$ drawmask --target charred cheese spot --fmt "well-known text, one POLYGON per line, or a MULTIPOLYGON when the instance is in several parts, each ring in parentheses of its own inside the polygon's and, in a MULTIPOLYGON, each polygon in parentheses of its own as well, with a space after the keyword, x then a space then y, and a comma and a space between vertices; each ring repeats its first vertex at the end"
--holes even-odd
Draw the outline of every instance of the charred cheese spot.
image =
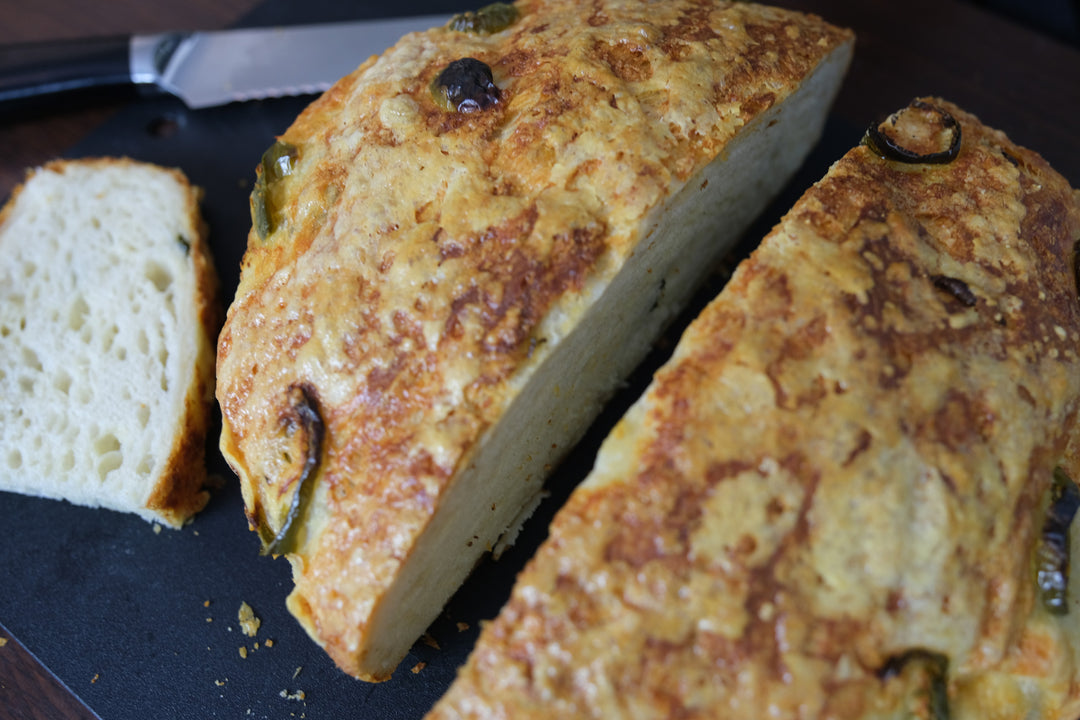
POLYGON ((598 59, 607 64, 619 79, 629 82, 634 82, 646 80, 652 77, 652 67, 644 46, 629 39, 615 43, 599 42, 594 45, 593 52, 598 59))

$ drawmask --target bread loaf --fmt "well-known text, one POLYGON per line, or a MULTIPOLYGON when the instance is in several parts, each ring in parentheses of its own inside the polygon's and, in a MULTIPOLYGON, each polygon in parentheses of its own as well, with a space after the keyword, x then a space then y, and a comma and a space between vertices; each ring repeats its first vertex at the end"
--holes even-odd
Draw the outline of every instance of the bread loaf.
POLYGON ((180 171, 125 159, 58 160, 32 172, 0 212, 0 469, 0 490, 66 500, 77 504, 132 513, 177 528, 206 503, 205 443, 213 405, 214 339, 220 318, 214 270, 209 256, 199 206, 200 194, 180 171))
POLYGON ((270 553, 289 556, 295 581, 288 608, 345 672, 367 680, 385 680, 484 553, 509 538, 540 495, 545 476, 588 427, 598 411, 713 265, 794 172, 817 139, 850 57, 853 36, 815 17, 745 3, 525 0, 460 17, 449 26, 407 36, 380 57, 370 59, 309 106, 265 155, 252 201, 253 223, 238 289, 218 345, 218 398, 223 412, 222 452, 241 480, 248 517, 270 553))
POLYGON ((554 518, 548 539, 518 578, 509 604, 484 630, 467 664, 429 718, 615 718, 1075 718, 1080 712, 1080 593, 1075 532, 1070 556, 1068 526, 1078 501, 1077 411, 1080 406, 1080 308, 1076 272, 1080 195, 1041 158, 944 100, 925 97, 879 126, 800 199, 684 334, 667 364, 603 443, 593 471, 554 518))

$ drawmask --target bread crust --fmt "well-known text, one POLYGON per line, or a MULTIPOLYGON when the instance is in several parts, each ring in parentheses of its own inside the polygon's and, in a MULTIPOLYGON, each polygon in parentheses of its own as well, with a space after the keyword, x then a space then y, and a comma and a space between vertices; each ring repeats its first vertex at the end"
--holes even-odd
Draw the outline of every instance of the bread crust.
POLYGON ((1038 603, 1033 562, 1055 464, 1078 476, 1074 445, 1080 394, 1080 317, 1074 254, 1080 237, 1080 194, 1038 156, 941 98, 923 98, 960 121, 963 142, 956 160, 944 165, 906 164, 880 157, 865 145, 852 149, 801 198, 685 333, 671 359, 604 443, 594 470, 554 519, 549 538, 517 581, 511 601, 483 633, 468 663, 431 717, 869 718, 873 717, 1068 718, 1080 712, 1076 581, 1066 617, 1053 616, 1038 603), (905 662, 932 677, 943 657, 947 715, 934 715, 903 672, 905 662), (903 714, 914 700, 924 714, 903 714))
POLYGON ((147 501, 147 508, 163 517, 168 524, 179 528, 205 507, 215 482, 208 477, 206 458, 207 443, 214 415, 216 372, 216 340, 224 319, 224 310, 220 294, 220 283, 208 241, 209 228, 201 212, 202 188, 193 186, 182 171, 172 167, 171 171, 185 190, 188 205, 187 212, 196 230, 194 237, 188 239, 189 251, 194 265, 196 293, 194 299, 199 331, 190 340, 196 344, 196 358, 184 403, 184 418, 175 439, 165 471, 147 501))
POLYGON ((252 526, 281 515, 303 478, 314 443, 299 437, 294 389, 303 387, 325 430, 318 460, 317 512, 292 559, 296 584, 289 606, 343 670, 366 679, 385 679, 388 671, 363 657, 372 616, 454 479, 468 467, 483 440, 520 387, 643 240, 642 220, 701 168, 718 157, 741 128, 791 94, 824 56, 851 43, 851 35, 816 18, 752 5, 682 0, 660 4, 529 0, 517 3, 521 16, 508 30, 488 36, 438 30, 409 36, 380 58, 372 58, 305 110, 280 140, 297 148, 296 169, 281 184, 280 227, 263 240, 253 228, 236 294, 218 348, 218 398, 223 412, 222 452, 241 480, 252 526), (496 106, 477 113, 451 113, 439 107, 428 89, 447 63, 467 56, 487 63, 502 94, 496 106))

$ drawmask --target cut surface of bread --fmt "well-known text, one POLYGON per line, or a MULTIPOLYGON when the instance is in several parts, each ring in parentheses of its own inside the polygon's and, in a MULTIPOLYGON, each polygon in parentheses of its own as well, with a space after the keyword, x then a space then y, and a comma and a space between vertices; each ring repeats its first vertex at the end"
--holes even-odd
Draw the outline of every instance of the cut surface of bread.
POLYGON ((883 123, 886 156, 863 144, 847 153, 798 202, 685 332, 672 356, 601 446, 594 469, 555 516, 547 540, 517 579, 509 604, 484 628, 470 658, 429 718, 936 718, 1075 718, 1080 711, 1080 585, 1075 532, 1070 557, 1066 529, 1080 497, 1071 479, 1055 480, 1056 467, 1077 478, 1077 413, 1080 408, 1080 315, 1074 252, 1080 239, 1080 194, 1040 158, 945 100, 925 97, 883 123))
POLYGON ((742 3, 530 0, 514 4, 508 25, 490 34, 441 28, 409 36, 344 79, 308 108, 265 156, 253 202, 254 219, 238 290, 218 344, 218 397, 223 412, 222 452, 241 480, 248 516, 271 553, 288 555, 296 580, 288 608, 344 671, 367 680, 386 679, 482 556, 515 528, 539 495, 545 479, 717 260, 787 181, 814 144, 850 58, 852 35, 811 16, 742 3), (477 106, 447 107, 459 89, 477 106))
POLYGON ((201 194, 180 171, 122 158, 57 160, 31 172, 0 213, 0 489, 135 514, 177 528, 207 502, 205 443, 213 405, 214 340, 220 316, 215 272, 209 255, 199 205, 201 194))

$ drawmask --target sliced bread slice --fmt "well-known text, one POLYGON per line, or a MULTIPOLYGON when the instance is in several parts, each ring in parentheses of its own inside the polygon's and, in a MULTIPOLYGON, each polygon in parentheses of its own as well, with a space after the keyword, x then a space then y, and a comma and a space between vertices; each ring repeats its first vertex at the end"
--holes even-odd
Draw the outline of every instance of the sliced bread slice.
POLYGON ((118 157, 55 161, 31 172, 0 212, 0 490, 66 500, 76 504, 133 513, 176 528, 202 508, 207 500, 205 442, 213 406, 214 339, 220 315, 216 278, 199 209, 201 194, 180 171, 118 157))

